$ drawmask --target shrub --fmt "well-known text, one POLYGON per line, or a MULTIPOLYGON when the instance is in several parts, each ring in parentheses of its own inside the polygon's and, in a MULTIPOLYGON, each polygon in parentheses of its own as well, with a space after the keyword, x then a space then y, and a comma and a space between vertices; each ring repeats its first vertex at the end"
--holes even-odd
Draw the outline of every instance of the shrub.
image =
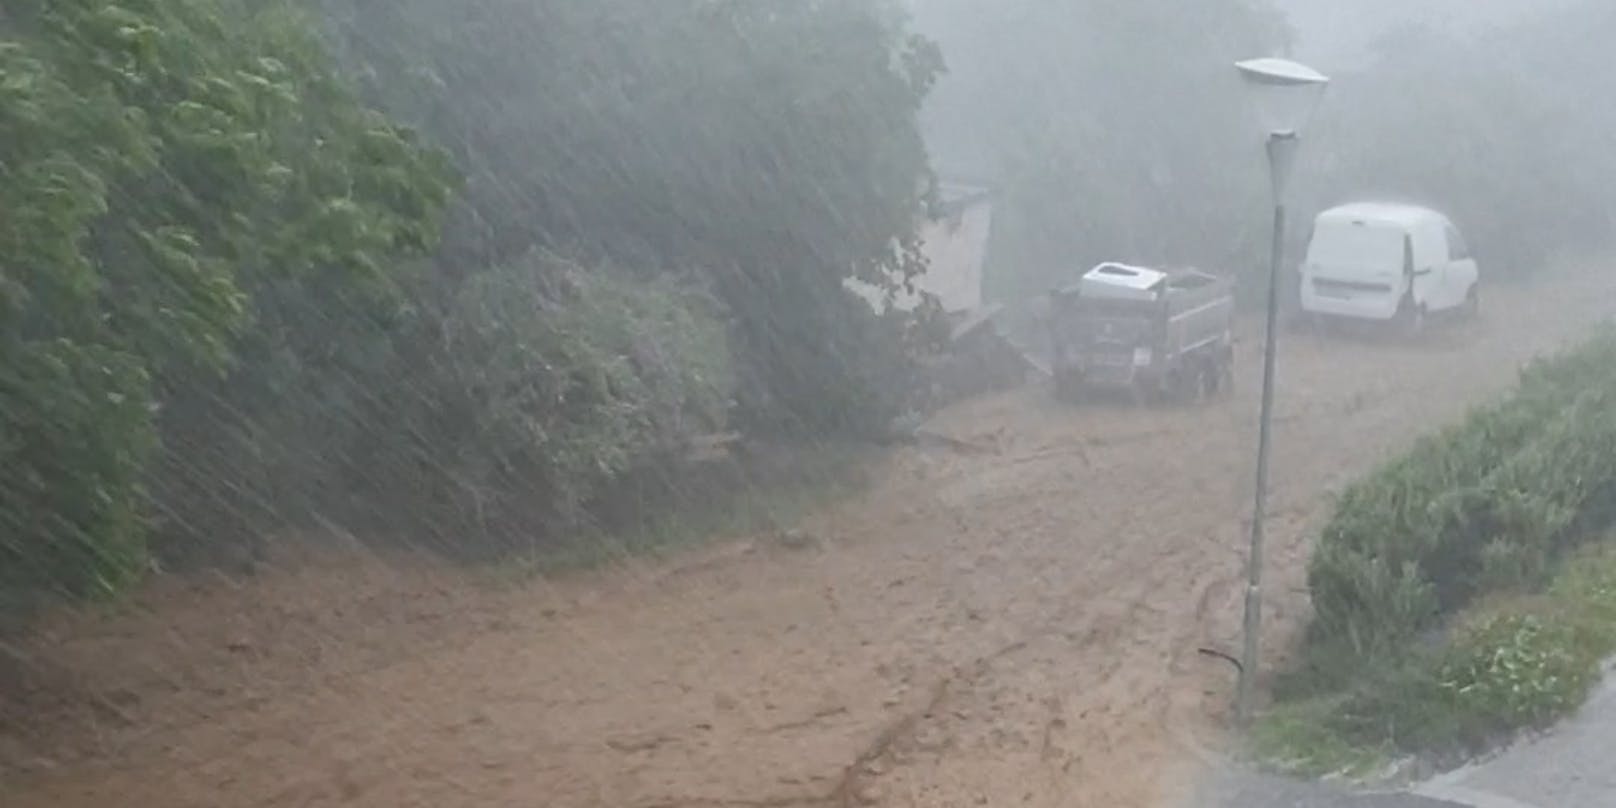
POLYGON ((1607 543, 1599 543, 1587 551, 1576 554, 1565 563, 1563 571, 1548 590, 1548 597, 1553 601, 1572 605, 1562 617, 1573 622, 1583 638, 1600 655, 1616 649, 1616 550, 1607 543))
MULTIPOLYGON (((440 326, 438 341, 393 418, 398 428, 391 438, 407 456, 375 462, 402 468, 428 461, 427 474, 446 483, 454 510, 473 519, 486 542, 504 546, 576 525, 585 502, 629 471, 677 455, 691 438, 723 428, 735 385, 724 325, 711 298, 696 287, 672 277, 639 279, 608 268, 586 268, 550 253, 536 253, 523 260, 472 278, 460 291, 440 326)), ((396 484, 379 485, 376 495, 387 501, 396 484)))
POLYGON ((1536 725, 1564 715, 1580 703, 1598 676, 1599 657, 1594 646, 1570 622, 1530 613, 1506 612, 1490 616, 1459 636, 1437 674, 1439 683, 1461 712, 1505 728, 1536 725))
POLYGON ((148 471, 156 434, 190 426, 168 415, 173 390, 210 381, 244 365, 241 338, 256 327, 271 347, 280 347, 259 303, 266 288, 326 282, 322 290, 386 287, 379 268, 430 246, 448 186, 435 154, 354 101, 328 68, 309 28, 292 3, 233 0, 152 0, 122 4, 100 0, 16 0, 0 16, 0 175, 0 407, 5 435, 0 438, 0 564, 33 586, 81 593, 114 591, 143 567, 149 516, 148 471))
POLYGON ((801 279, 780 278, 758 286, 750 298, 731 293, 731 298, 749 302, 731 304, 739 324, 734 331, 737 339, 752 339, 742 363, 737 415, 742 427, 752 433, 819 436, 832 435, 867 437, 883 435, 896 418, 918 405, 924 382, 910 345, 912 317, 895 311, 880 315, 842 286, 827 287, 801 279))
POLYGON ((559 250, 588 264, 691 269, 706 278, 708 291, 724 302, 740 384, 738 425, 760 431, 865 432, 885 428, 909 375, 889 323, 880 322, 841 285, 850 276, 875 284, 905 280, 921 268, 915 227, 929 200, 928 161, 916 114, 943 67, 935 46, 909 32, 902 4, 891 0, 799 0, 717 3, 706 0, 460 0, 324 1, 336 50, 374 99, 449 149, 468 180, 458 215, 446 230, 443 261, 449 274, 509 264, 536 246, 559 250))
POLYGON ((1281 705, 1259 737, 1265 756, 1324 768, 1378 749, 1405 752, 1470 752, 1511 730, 1544 724, 1573 710, 1597 678, 1601 658, 1616 650, 1616 551, 1575 552, 1579 546, 1610 531, 1616 518, 1616 362, 1616 330, 1606 330, 1579 346, 1526 368, 1514 393, 1469 415, 1459 424, 1427 438, 1347 489, 1322 534, 1308 573, 1316 617, 1309 631, 1301 666, 1281 677, 1275 690, 1281 705), (1542 596, 1518 597, 1470 622, 1458 620, 1480 600, 1501 593, 1527 594, 1542 591, 1552 572, 1558 575, 1542 596))
POLYGON ((1462 423, 1427 439, 1346 490, 1322 535, 1308 575, 1317 617, 1310 633, 1315 641, 1348 642, 1361 651, 1393 646, 1470 602, 1478 592, 1534 584, 1553 558, 1582 537, 1607 525, 1612 514, 1610 496, 1616 489, 1616 368, 1607 359, 1616 349, 1616 332, 1606 332, 1576 349, 1526 369, 1517 390, 1504 401, 1472 412, 1462 423))
MULTIPOLYGON (((1542 726, 1575 710, 1598 677, 1600 657, 1614 649, 1608 622, 1596 630, 1599 602, 1583 596, 1588 590, 1579 583, 1549 598, 1523 598, 1487 611, 1454 634, 1445 648, 1404 647, 1397 655, 1381 655, 1373 665, 1349 665, 1350 675, 1336 668, 1308 689, 1294 688, 1261 720, 1254 734, 1255 750, 1271 763, 1297 773, 1320 775, 1345 769, 1365 773, 1386 757, 1402 754, 1471 755, 1519 728, 1542 726)), ((1609 552, 1601 580, 1616 584, 1609 552)), ((1568 571, 1562 581, 1579 580, 1580 574, 1568 571)))
POLYGON ((136 358, 118 352, 60 340, 29 344, 0 351, 0 584, 50 585, 78 595, 110 595, 142 570, 144 548, 143 504, 139 481, 154 438, 147 403, 149 378, 136 358))

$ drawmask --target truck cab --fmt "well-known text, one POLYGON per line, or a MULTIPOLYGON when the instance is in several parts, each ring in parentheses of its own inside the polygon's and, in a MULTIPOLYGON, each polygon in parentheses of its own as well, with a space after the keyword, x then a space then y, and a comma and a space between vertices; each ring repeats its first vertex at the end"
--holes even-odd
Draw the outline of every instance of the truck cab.
POLYGON ((1103 388, 1128 391, 1138 397, 1187 399, 1225 388, 1232 359, 1233 292, 1230 281, 1195 270, 1169 271, 1109 262, 1094 267, 1075 284, 1052 292, 1051 325, 1053 369, 1059 397, 1071 400, 1080 396, 1082 391, 1103 388))

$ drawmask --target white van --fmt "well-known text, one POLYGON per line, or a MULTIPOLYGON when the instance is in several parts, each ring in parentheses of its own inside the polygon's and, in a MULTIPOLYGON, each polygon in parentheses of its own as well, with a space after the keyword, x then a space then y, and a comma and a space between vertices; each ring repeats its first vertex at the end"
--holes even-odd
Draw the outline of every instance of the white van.
POLYGON ((1333 317, 1385 321, 1398 320, 1413 330, 1423 327, 1426 315, 1447 312, 1473 314, 1479 307, 1479 270, 1456 227, 1440 212, 1412 205, 1384 203, 1356 203, 1328 209, 1317 216, 1301 270, 1300 301, 1302 310, 1315 319, 1333 317))

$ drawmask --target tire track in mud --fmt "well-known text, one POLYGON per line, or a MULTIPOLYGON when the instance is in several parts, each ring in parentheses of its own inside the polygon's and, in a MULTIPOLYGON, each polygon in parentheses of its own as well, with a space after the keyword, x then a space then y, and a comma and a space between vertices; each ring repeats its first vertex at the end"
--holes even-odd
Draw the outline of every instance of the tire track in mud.
MULTIPOLYGON (((465 620, 444 619, 442 632, 467 636, 337 683, 313 675, 307 688, 214 714, 209 722, 133 738, 100 758, 0 784, 0 802, 11 808, 98 806, 424 806, 553 805, 562 808, 696 808, 728 806, 1165 806, 1219 748, 1234 671, 1197 649, 1236 647, 1255 424, 1254 363, 1243 362, 1235 398, 1198 409, 1071 409, 1052 405, 1040 388, 971 403, 947 413, 934 428, 984 452, 910 446, 891 455, 870 495, 809 519, 802 529, 821 540, 802 552, 744 543, 669 567, 643 564, 571 588, 587 591, 559 610, 551 583, 494 598, 469 594, 465 620), (489 630, 490 614, 509 614, 507 627, 489 630)), ((1283 658, 1285 640, 1305 620, 1307 537, 1328 507, 1328 491, 1405 441, 1511 383, 1516 364, 1582 330, 1616 304, 1609 283, 1586 277, 1504 294, 1473 342, 1411 347, 1292 337, 1282 344, 1265 634, 1266 666, 1283 658)), ((331 625, 328 642, 365 642, 367 625, 331 625)))
MULTIPOLYGON (((1102 659, 1088 671, 1076 666, 1069 672, 1089 681, 1106 681, 1120 672, 1139 647, 1160 648, 1138 644, 1118 650, 1129 626, 1166 619, 1167 610, 1151 602, 1163 583, 1128 559, 1152 559, 1136 546, 1113 542, 1100 545, 1090 562, 1089 574, 1075 586, 1086 595, 1071 598, 1035 629, 981 662, 972 675, 959 679, 950 691, 951 701, 986 699, 986 715, 1000 710, 1000 695, 973 693, 1010 664, 1033 656, 1035 664, 1050 667, 1059 664, 1061 654, 1073 648, 1087 649, 1102 659), (1106 578, 1136 581, 1119 589, 1105 587, 1106 578), (1113 569, 1121 562, 1125 570, 1113 569)), ((1130 456, 1124 453, 1159 447, 1185 448, 1172 444, 1197 431, 1169 426, 1127 433, 1123 439, 1108 440, 1105 436, 1057 441, 1055 446, 1036 449, 1029 455, 1019 455, 1008 461, 1014 466, 1064 455, 1076 447, 1087 459, 1086 467, 1114 467, 1130 456), (1104 457, 1089 457, 1091 452, 1104 457)), ((1081 699, 1073 700, 1056 695, 1045 699, 1038 756, 1047 763, 1057 745, 1056 735, 1071 735, 1070 729, 1089 720, 1081 699)), ((1152 510, 1100 516, 1098 520, 1119 525, 1123 534, 1135 533, 1150 519, 1152 510)), ((1213 588, 1230 580, 1227 572, 1197 575, 1194 602, 1199 613, 1213 588)), ((951 722, 946 709, 929 709, 920 721, 909 721, 904 727, 912 737, 925 731, 925 720, 945 726, 951 722)), ((1153 711, 1156 724, 1171 728, 1164 708, 1153 711)), ((1159 539, 1151 544, 1173 548, 1187 543, 1159 539)), ((1071 775, 1073 760, 1064 757, 1060 774, 1071 775)), ((1197 631, 1175 638, 1176 644, 1189 644, 1197 631)), ((1182 667, 1182 651, 1173 657, 1172 667, 1182 667)), ((926 795, 913 804, 930 804, 935 795, 926 795)), ((1158 556, 1148 566, 1173 558, 1158 556)), ((1207 485, 1197 489, 1208 493, 1207 485)))
MULTIPOLYGON (((1137 655, 1144 649, 1169 659, 1163 681, 1164 685, 1178 683, 1180 693, 1208 680, 1207 671, 1191 669, 1199 650, 1193 643, 1216 632, 1216 625, 1229 619, 1208 614, 1209 608, 1220 593, 1237 594, 1243 591, 1241 571, 1236 567, 1220 573, 1200 573, 1189 582, 1171 579, 1154 581, 1147 588, 1147 594, 1134 602, 1133 607, 1121 617, 1101 617, 1085 634, 1081 644, 1091 655, 1097 653, 1116 659, 1131 653, 1137 655), (1129 626, 1136 626, 1148 620, 1141 612, 1152 612, 1158 618, 1162 611, 1148 607, 1150 592, 1161 586, 1185 585, 1195 592, 1195 619, 1178 631, 1169 634, 1166 640, 1153 643, 1136 640, 1130 643, 1118 636, 1129 626)), ((1174 747, 1202 765, 1207 765, 1215 755, 1210 745, 1183 725, 1199 719, 1218 718, 1218 709, 1209 709, 1205 699, 1178 697, 1153 706, 1146 700, 1132 705, 1156 724, 1167 747, 1174 747)), ((1320 420, 1346 421, 1362 414, 1377 416, 1405 402, 1383 390, 1353 391, 1347 396, 1329 399, 1299 412, 1282 412, 1276 420, 1284 439, 1297 437, 1288 433, 1317 427, 1320 420)), ((1320 504, 1314 490, 1302 502, 1298 496, 1275 497, 1270 518, 1290 532, 1290 539, 1279 548, 1294 554, 1303 535, 1303 528, 1320 518, 1320 504)), ((1085 468, 1105 467, 1090 456, 1093 449, 1108 445, 1103 441, 1088 439, 1068 439, 1018 455, 1008 462, 1017 465, 1037 463, 1053 457, 1076 455, 1085 468)), ((1540 339, 1528 340, 1529 350, 1500 351, 1506 356, 1515 354, 1491 370, 1496 378, 1484 381, 1480 387, 1498 386, 1509 381, 1515 365, 1530 356, 1533 350, 1552 347, 1555 341, 1540 339)), ((1116 661, 1097 665, 1069 659, 1063 662, 1051 661, 1046 664, 1071 664, 1071 672, 1093 682, 1105 682, 1114 679, 1126 665, 1116 661)), ((875 795, 892 804, 946 804, 947 797, 911 788, 906 791, 901 784, 875 795), (901 796, 906 793, 910 797, 906 803, 901 796)), ((1144 446, 1175 438, 1181 438, 1193 431, 1165 427, 1159 430, 1129 433, 1109 446, 1144 446)), ((1136 789, 1129 795, 1135 800, 1126 804, 1159 804, 1172 799, 1181 789, 1136 789)), ((1416 397, 1443 392, 1441 388, 1454 380, 1435 374, 1439 380, 1415 379, 1404 392, 1416 397)), ((1355 452, 1343 452, 1352 465, 1361 464, 1392 443, 1370 439, 1361 443, 1355 452)), ((1055 742, 1051 727, 1066 729, 1073 725, 1059 715, 1047 719, 1040 756, 1047 758, 1055 742)), ((1181 554, 1184 546, 1181 542, 1156 547, 1169 554, 1146 566, 1154 570, 1173 566, 1175 546, 1181 554)), ((1577 326, 1604 315, 1601 311, 1586 311, 1569 329, 1548 328, 1547 333, 1575 333, 1577 326)), ((1047 798, 1053 796, 1054 801, 1040 804, 1065 804, 1074 795, 1070 789, 1057 787, 1043 794, 1047 798)), ((940 765, 935 765, 914 780, 934 782, 942 780, 940 765)), ((1049 632, 1042 632, 1013 647, 1024 656, 1031 643, 1050 636, 1049 632)), ((1464 396, 1475 392, 1456 385, 1450 392, 1460 395, 1459 403, 1449 408, 1455 415, 1463 406, 1464 396)), ((1315 472, 1311 488, 1331 483, 1331 469, 1322 474, 1315 472)), ((1061 775, 1072 776, 1075 759, 1068 756, 1061 766, 1061 775)), ((1102 585, 1095 597, 1117 597, 1115 590, 1102 585)), ((1270 600, 1295 600, 1294 593, 1271 593, 1270 600)), ((1024 802, 1036 802, 1040 796, 1031 789, 1021 797, 1024 802)), ((976 676, 968 683, 971 688, 982 688, 984 676, 976 676)), ((1442 362, 1444 358, 1415 355, 1414 360, 1442 362)), ((1202 691, 1203 696, 1227 695, 1216 689, 1202 691)), ((1115 575, 1140 574, 1144 571, 1136 567, 1115 575)), ((1070 609, 1056 616, 1057 620, 1070 619, 1070 609)), ((1280 579, 1271 577, 1271 588, 1279 589, 1280 579)), ((1495 333, 1487 342, 1497 344, 1501 339, 1495 333)), ((968 695, 967 688, 958 688, 955 695, 968 695)), ((1055 704, 1066 704, 1059 695, 1052 697, 1055 704)), ((1113 560, 1106 556, 1097 563, 1102 566, 1113 560)), ((1249 525, 1248 517, 1241 520, 1242 531, 1249 525)), ((1010 493, 1002 496, 1011 501, 1017 495, 1010 493)), ((1106 738, 1091 738, 1102 746, 1106 738)), ((1105 794, 1106 799, 1116 799, 1118 794, 1105 794)), ((986 796, 985 792, 976 796, 979 803, 986 796)), ((1274 657, 1271 641, 1267 656, 1274 657)), ((1171 775, 1159 769, 1155 776, 1171 775)), ((991 668, 984 675, 993 675, 997 671, 991 668)), ((921 732, 918 728, 911 726, 911 732, 921 732)), ((961 797, 958 788, 952 797, 961 797)), ((1479 365, 1491 364, 1484 359, 1479 365)), ((1096 802, 1091 804, 1119 804, 1096 802)))

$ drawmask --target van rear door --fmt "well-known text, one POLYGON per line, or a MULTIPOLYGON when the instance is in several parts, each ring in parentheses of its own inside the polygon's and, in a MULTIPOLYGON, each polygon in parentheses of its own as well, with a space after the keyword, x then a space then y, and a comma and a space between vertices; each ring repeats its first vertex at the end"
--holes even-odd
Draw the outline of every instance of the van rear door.
POLYGON ((1364 222, 1325 222, 1316 227, 1307 254, 1308 275, 1316 293, 1328 297, 1341 297, 1356 293, 1390 294, 1399 291, 1399 276, 1406 263, 1407 241, 1406 234, 1401 228, 1364 222))
POLYGON ((1369 219, 1322 217, 1316 223, 1302 274, 1301 302, 1305 311, 1323 315, 1382 320, 1392 317, 1408 285, 1406 269, 1408 248, 1407 229, 1395 223, 1369 219))

